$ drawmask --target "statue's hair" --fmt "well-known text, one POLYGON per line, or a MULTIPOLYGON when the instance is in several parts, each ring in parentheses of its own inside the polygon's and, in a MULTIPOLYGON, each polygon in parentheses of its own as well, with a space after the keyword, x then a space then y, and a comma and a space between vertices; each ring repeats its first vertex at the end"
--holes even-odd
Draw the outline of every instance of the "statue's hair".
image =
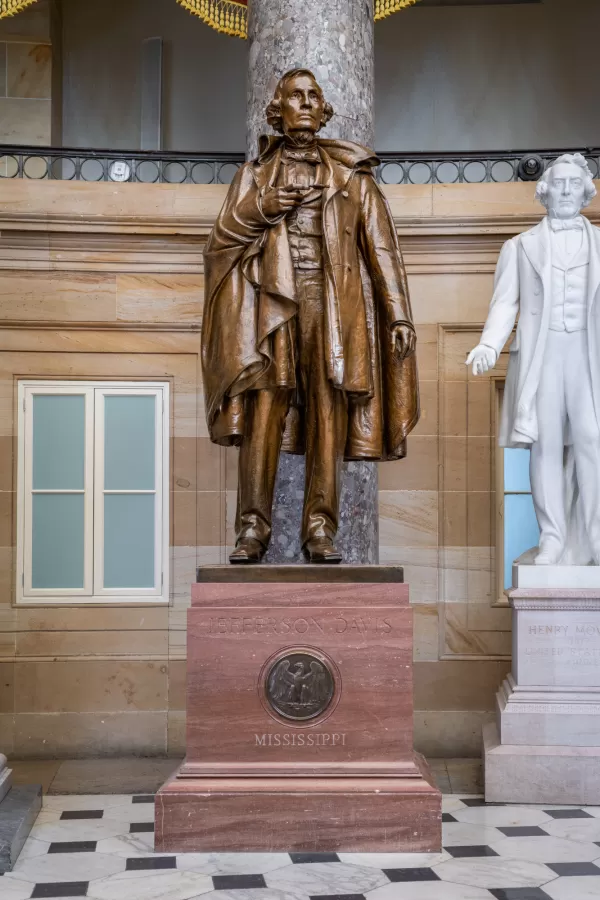
MULTIPOLYGON (((283 133, 283 125, 281 111, 281 99, 283 92, 289 81, 296 77, 301 75, 309 77, 314 81, 318 91, 323 98, 323 93, 314 75, 310 70, 302 68, 296 68, 285 73, 278 82, 273 99, 269 104, 266 111, 267 121, 270 126, 278 133, 283 133)), ((321 128, 326 126, 334 114, 333 107, 325 100, 321 128)))
POLYGON ((571 164, 577 166, 581 169, 585 182, 585 194, 584 207, 588 206, 597 193, 596 187, 594 183, 593 176, 586 159, 581 153, 576 153, 572 154, 563 154, 552 163, 546 170, 538 182, 535 197, 548 209, 548 202, 547 198, 549 185, 549 177, 554 167, 560 164, 571 164))

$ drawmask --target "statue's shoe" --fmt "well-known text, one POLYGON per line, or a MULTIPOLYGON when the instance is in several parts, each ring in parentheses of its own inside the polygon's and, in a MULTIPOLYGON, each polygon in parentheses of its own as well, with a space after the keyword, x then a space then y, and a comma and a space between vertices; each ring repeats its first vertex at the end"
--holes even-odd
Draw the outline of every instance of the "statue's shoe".
POLYGON ((229 560, 231 564, 257 564, 261 562, 265 554, 266 549, 261 542, 253 538, 243 538, 237 541, 235 550, 230 555, 229 560))
POLYGON ((313 538, 306 542, 303 548, 304 555, 308 562, 315 564, 338 564, 342 562, 342 556, 335 548, 330 538, 313 538))

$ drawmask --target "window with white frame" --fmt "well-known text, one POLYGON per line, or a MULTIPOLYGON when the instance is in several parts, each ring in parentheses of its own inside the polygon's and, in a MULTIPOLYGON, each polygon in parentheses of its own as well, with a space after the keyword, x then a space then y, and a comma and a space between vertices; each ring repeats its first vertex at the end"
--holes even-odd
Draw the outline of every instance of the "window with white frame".
POLYGON ((529 549, 537 546, 539 539, 539 529, 532 500, 529 470, 530 453, 529 449, 511 449, 507 448, 500 451, 503 456, 503 552, 504 559, 503 582, 505 590, 512 587, 512 566, 514 561, 529 549))
POLYGON ((134 382, 60 382, 27 380, 19 383, 17 546, 17 602, 22 604, 151 603, 168 601, 168 430, 169 384, 134 382))

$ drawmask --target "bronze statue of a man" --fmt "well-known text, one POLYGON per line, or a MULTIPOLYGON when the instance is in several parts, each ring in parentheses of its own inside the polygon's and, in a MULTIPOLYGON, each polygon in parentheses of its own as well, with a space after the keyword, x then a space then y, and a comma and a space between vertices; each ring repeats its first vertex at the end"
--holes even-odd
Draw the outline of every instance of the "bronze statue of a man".
POLYGON ((279 136, 261 136, 259 157, 239 168, 205 251, 206 297, 202 338, 202 358, 208 427, 212 441, 225 446, 240 445, 236 548, 230 556, 231 563, 259 563, 270 542, 273 493, 280 451, 306 454, 306 478, 302 532, 303 553, 311 563, 341 562, 333 543, 337 530, 342 460, 392 460, 406 455, 406 437, 418 421, 419 411, 414 330, 404 267, 391 214, 372 172, 378 161, 373 152, 357 144, 315 137, 334 114, 311 72, 297 68, 282 77, 267 111, 267 120, 279 136))

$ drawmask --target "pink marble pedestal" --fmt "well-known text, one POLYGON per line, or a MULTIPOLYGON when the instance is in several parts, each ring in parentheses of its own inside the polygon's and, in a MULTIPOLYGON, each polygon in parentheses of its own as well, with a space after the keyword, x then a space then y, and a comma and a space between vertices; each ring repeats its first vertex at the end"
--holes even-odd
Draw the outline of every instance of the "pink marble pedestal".
POLYGON ((268 580, 194 584, 188 620, 187 757, 181 768, 156 796, 156 851, 438 851, 441 847, 441 799, 424 762, 413 750, 412 622, 407 585, 393 581, 364 582, 366 573, 359 567, 340 567, 332 575, 336 582, 307 583, 304 579, 318 567, 262 567, 268 580), (323 713, 311 721, 294 722, 278 714, 265 699, 265 675, 271 660, 296 652, 310 652, 325 661, 336 685, 331 703, 323 713), (342 580, 345 568, 363 583, 342 580))

